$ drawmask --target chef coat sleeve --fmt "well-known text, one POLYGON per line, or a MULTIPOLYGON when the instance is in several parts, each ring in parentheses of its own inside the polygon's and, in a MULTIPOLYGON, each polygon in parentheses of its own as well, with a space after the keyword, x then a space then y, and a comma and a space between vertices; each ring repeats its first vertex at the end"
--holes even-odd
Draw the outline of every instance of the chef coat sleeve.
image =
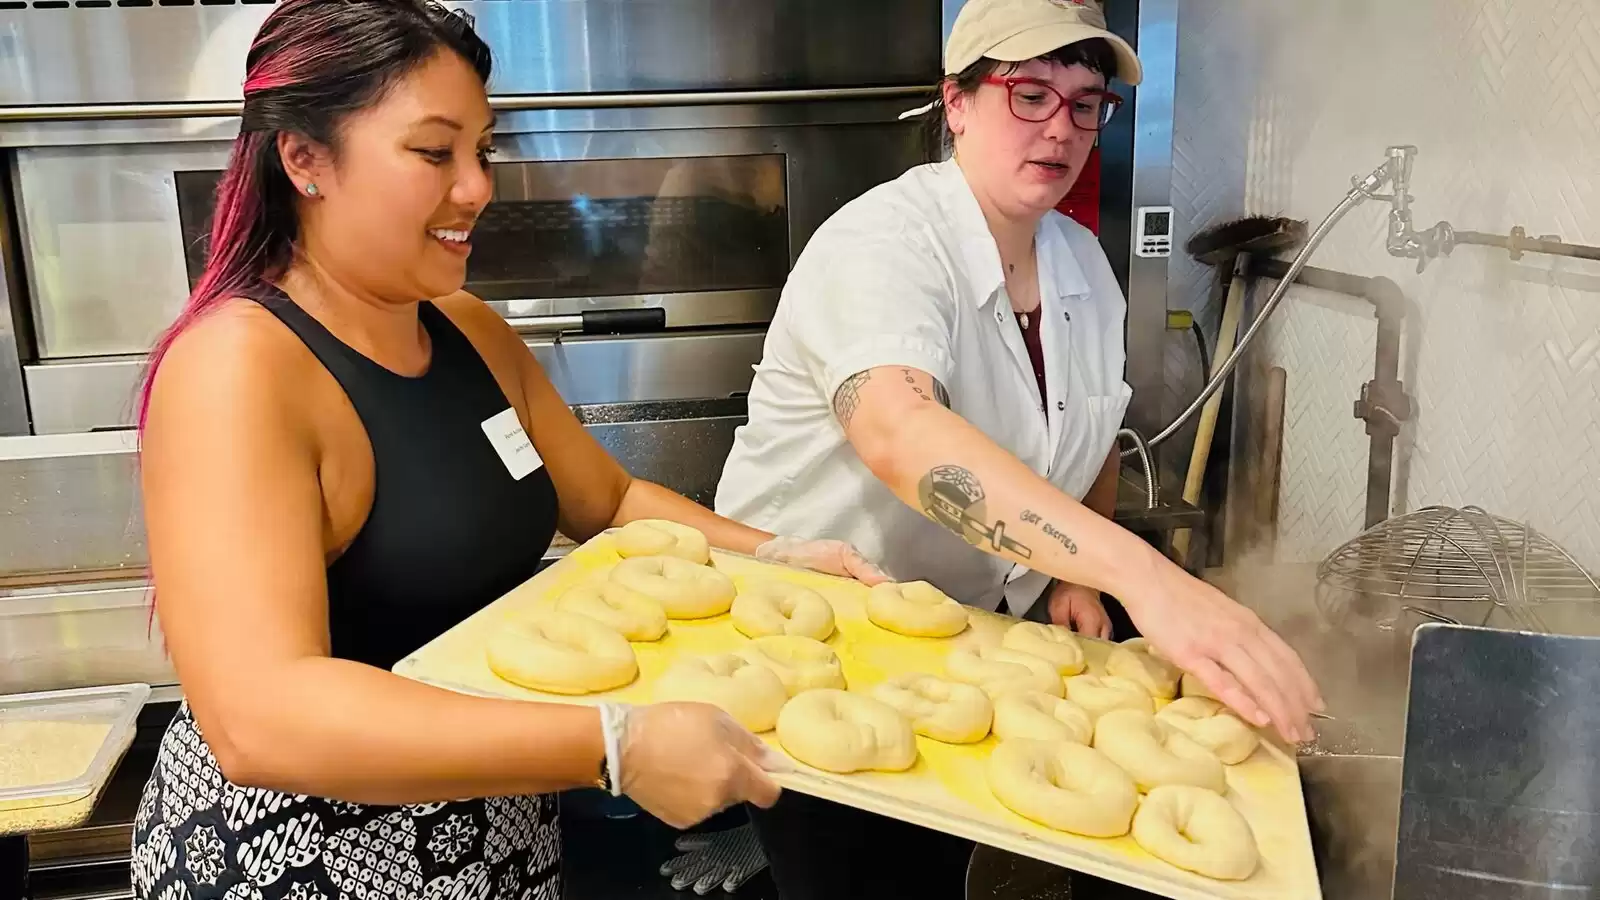
POLYGON ((857 373, 881 366, 902 366, 922 370, 947 387, 951 382, 957 302, 949 269, 925 243, 905 234, 861 238, 859 234, 810 247, 792 274, 784 295, 784 314, 812 379, 830 404, 842 383, 857 373))

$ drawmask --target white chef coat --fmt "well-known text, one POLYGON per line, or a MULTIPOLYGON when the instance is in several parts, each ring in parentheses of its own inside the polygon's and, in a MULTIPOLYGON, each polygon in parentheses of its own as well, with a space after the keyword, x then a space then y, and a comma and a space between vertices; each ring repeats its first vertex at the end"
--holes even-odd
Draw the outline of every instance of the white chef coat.
POLYGON ((1111 448, 1132 392, 1123 380, 1125 300, 1097 239, 1084 227, 1053 211, 1040 222, 1036 236, 1047 396, 1042 398, 1006 292, 999 251, 963 173, 953 160, 917 167, 849 203, 815 231, 783 290, 749 394, 749 423, 738 430, 715 497, 717 513, 774 533, 849 541, 898 580, 927 580, 962 602, 993 610, 1004 595, 1012 612, 1021 615, 1047 587, 1049 577, 983 552, 905 504, 869 470, 848 442, 830 404, 841 383, 858 372, 887 365, 926 371, 947 388, 952 409, 1061 490, 1081 500, 1093 484, 1111 448))

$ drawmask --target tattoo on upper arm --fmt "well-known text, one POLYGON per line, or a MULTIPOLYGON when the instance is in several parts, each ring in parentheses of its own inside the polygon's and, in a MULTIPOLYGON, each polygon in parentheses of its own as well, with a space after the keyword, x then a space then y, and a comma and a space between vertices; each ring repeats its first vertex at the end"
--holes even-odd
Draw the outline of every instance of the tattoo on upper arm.
POLYGON ((931 393, 918 384, 915 371, 909 368, 900 368, 905 383, 911 387, 912 391, 924 401, 935 402, 948 409, 951 405, 948 392, 936 378, 929 377, 932 387, 931 393))
POLYGON ((859 406, 860 400, 860 388, 870 379, 870 372, 862 371, 851 376, 840 385, 833 398, 833 405, 836 416, 842 426, 848 428, 850 422, 859 406))
POLYGON ((918 495, 922 511, 928 518, 960 536, 975 547, 989 546, 995 552, 1008 551, 1023 559, 1031 559, 1032 549, 1006 534, 1007 523, 1001 519, 990 521, 986 514, 985 496, 981 483, 970 470, 956 465, 943 465, 932 468, 919 482, 918 495))

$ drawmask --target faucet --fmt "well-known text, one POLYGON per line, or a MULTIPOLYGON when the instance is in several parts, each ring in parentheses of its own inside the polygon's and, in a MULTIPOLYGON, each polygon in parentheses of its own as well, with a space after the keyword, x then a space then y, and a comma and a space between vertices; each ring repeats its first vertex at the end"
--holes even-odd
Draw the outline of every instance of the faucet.
POLYGON ((1385 247, 1392 256, 1418 259, 1417 273, 1421 274, 1432 259, 1443 253, 1448 254, 1455 243, 1455 234, 1450 224, 1444 220, 1422 232, 1414 228, 1410 205, 1414 198, 1409 193, 1409 184, 1417 148, 1409 144, 1388 147, 1384 165, 1356 185, 1368 198, 1391 202, 1385 247), (1386 183, 1391 186, 1392 194, 1377 194, 1376 190, 1386 183))

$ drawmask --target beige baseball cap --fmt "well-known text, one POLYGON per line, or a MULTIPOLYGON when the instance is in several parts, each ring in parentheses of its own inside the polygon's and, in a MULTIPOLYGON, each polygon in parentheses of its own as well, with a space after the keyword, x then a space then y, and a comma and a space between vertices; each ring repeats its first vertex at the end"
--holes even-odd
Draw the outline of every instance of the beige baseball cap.
POLYGON ((1020 62, 1030 60, 1072 43, 1094 38, 1107 40, 1115 50, 1118 66, 1117 79, 1135 86, 1142 80, 1142 67, 1132 47, 1122 38, 1109 31, 1102 8, 1095 0, 967 0, 953 25, 945 52, 945 75, 956 75, 984 57, 1005 62, 1020 62))

